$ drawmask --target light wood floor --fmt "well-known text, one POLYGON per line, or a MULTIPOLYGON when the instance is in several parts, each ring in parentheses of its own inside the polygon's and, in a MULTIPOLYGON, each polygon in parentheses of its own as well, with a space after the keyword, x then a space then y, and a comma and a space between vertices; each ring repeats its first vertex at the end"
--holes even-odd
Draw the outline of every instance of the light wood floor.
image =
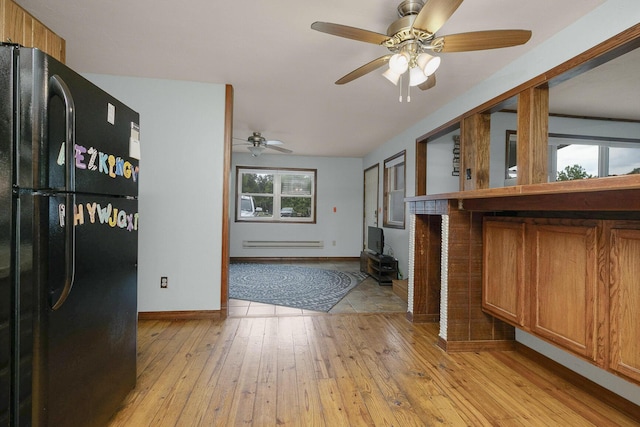
POLYGON ((632 426, 638 423, 600 402, 597 396, 588 395, 516 352, 496 352, 447 354, 436 346, 437 324, 411 324, 399 313, 381 314, 323 314, 298 316, 236 317, 223 320, 141 321, 139 325, 138 383, 112 421, 111 426, 437 426, 632 426))

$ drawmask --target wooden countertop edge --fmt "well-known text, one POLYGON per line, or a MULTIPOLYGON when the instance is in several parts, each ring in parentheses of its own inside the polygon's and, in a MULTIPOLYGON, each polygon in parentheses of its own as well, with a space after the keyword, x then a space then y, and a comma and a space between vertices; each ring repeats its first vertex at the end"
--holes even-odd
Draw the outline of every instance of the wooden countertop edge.
POLYGON ((514 186, 436 194, 410 197, 404 198, 405 202, 411 202, 445 200, 487 199, 488 198, 503 198, 523 196, 554 194, 577 193, 591 193, 628 190, 640 190, 640 175, 629 175, 625 176, 620 176, 568 181, 514 186))

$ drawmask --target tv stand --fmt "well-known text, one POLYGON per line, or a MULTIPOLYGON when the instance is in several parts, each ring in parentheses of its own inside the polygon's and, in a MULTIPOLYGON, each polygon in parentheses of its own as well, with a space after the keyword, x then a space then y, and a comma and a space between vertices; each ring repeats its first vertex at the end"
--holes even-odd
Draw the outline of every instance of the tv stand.
POLYGON ((378 283, 380 285, 392 285, 392 280, 397 280, 398 276, 398 261, 392 257, 387 255, 381 255, 366 251, 362 251, 360 256, 361 262, 360 270, 374 278, 378 283))

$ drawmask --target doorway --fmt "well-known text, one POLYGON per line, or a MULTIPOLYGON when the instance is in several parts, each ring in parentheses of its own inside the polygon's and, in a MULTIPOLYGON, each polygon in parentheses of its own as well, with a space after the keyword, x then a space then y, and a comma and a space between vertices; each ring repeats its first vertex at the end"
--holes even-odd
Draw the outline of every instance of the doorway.
POLYGON ((379 204, 379 163, 370 167, 364 171, 364 209, 363 216, 364 220, 363 227, 363 242, 362 246, 363 250, 366 249, 366 245, 368 240, 368 226, 378 227, 378 216, 379 212, 378 208, 379 204))

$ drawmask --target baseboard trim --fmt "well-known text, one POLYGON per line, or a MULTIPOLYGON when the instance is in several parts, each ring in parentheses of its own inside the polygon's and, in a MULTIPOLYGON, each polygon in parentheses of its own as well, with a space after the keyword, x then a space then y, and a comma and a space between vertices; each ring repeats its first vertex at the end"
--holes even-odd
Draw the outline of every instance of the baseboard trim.
POLYGON ((138 312, 138 320, 163 320, 167 321, 180 320, 200 320, 204 319, 219 320, 223 318, 222 312, 219 310, 195 310, 191 311, 166 311, 144 312, 138 312))
POLYGON ((596 396, 600 400, 633 418, 640 421, 640 407, 632 402, 606 388, 571 370, 565 366, 521 343, 516 342, 515 349, 518 353, 549 370, 554 374, 558 376, 591 395, 596 396))
POLYGON ((319 262, 317 263, 326 262, 360 262, 360 257, 231 257, 229 262, 234 263, 250 262, 257 263, 277 263, 300 262, 319 262))
POLYGON ((511 351, 515 350, 515 341, 509 340, 500 340, 492 341, 488 340, 468 341, 448 341, 439 336, 438 342, 438 346, 449 353, 460 352, 472 352, 495 351, 511 351))
POLYGON ((410 312, 407 312, 407 319, 413 323, 438 323, 440 320, 440 314, 414 314, 410 312))

